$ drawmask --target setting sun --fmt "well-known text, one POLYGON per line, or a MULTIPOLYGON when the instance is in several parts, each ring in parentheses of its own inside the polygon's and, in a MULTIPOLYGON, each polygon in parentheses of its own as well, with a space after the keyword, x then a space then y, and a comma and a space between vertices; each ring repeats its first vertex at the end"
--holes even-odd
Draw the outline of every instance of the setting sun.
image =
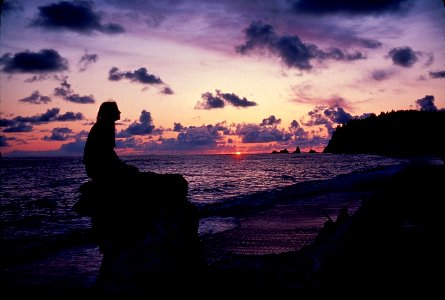
POLYGON ((238 151, 239 152, 234 153, 237 155, 241 155, 242 153, 238 151))

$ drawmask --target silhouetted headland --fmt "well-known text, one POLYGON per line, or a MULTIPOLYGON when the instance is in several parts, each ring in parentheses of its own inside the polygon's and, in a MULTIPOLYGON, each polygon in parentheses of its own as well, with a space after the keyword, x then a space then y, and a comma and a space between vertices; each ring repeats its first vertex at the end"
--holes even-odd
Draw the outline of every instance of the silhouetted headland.
POLYGON ((352 119, 343 125, 339 125, 335 130, 330 141, 323 152, 340 154, 351 153, 355 154, 359 153, 398 156, 437 156, 445 158, 444 127, 445 129, 445 110, 433 111, 401 110, 378 115, 373 114, 363 119, 352 119))

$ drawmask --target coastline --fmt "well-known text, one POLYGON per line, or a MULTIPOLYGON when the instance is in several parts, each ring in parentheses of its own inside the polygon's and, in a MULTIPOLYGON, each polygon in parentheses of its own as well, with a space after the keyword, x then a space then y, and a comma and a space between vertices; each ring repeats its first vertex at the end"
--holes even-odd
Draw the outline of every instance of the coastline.
MULTIPOLYGON (((419 254, 428 256, 428 251, 432 251, 431 259, 439 259, 439 252, 429 247, 422 248, 422 243, 432 243, 437 249, 441 249, 436 241, 442 227, 440 211, 433 200, 444 196, 440 187, 445 178, 443 165, 433 165, 421 161, 407 164, 401 169, 394 168, 393 172, 371 173, 378 176, 365 177, 342 175, 331 181, 320 181, 324 187, 319 189, 317 193, 295 194, 295 187, 286 188, 273 195, 280 198, 279 203, 271 206, 267 205, 250 211, 240 211, 237 217, 237 228, 201 237, 203 242, 209 262, 209 271, 203 284, 216 289, 243 290, 257 289, 261 290, 277 288, 294 290, 317 289, 357 286, 369 287, 366 282, 357 282, 353 274, 364 275, 370 267, 378 265, 382 269, 391 268, 393 276, 404 275, 397 273, 403 270, 394 269, 391 253, 404 250, 401 245, 420 243, 414 248, 419 254), (315 238, 329 215, 334 220, 345 203, 352 214, 350 219, 341 230, 321 242, 315 238), (412 211, 425 213, 422 223, 414 224, 401 221, 409 217, 406 213, 412 211), (300 228, 296 219, 302 213, 314 218, 310 228, 300 228), (313 202, 323 201, 332 205, 322 215, 313 202), (359 261, 362 267, 358 270, 354 269, 354 263, 348 262, 351 257, 359 261), (380 231, 369 239, 362 232, 372 232, 377 227, 380 231), (361 260, 361 256, 373 258, 372 266, 361 260), (399 244, 390 243, 394 237, 404 243, 399 244), (377 252, 371 245, 380 245, 377 252), (432 216, 425 217, 431 208, 432 216), (411 201, 400 201, 405 198, 411 201), (428 201, 418 201, 424 198, 428 201), (354 183, 351 178, 357 179, 354 183)), ((22 272, 29 272, 30 268, 23 270, 13 268, 2 274, 8 280, 1 280, 8 285, 8 290, 19 293, 56 294, 72 293, 87 294, 91 292, 94 270, 89 274, 89 283, 80 278, 71 286, 68 278, 47 282, 41 277, 42 285, 29 284, 32 278, 27 282, 13 282, 14 278, 21 278, 22 272)), ((410 256, 419 271, 429 271, 428 266, 424 266, 413 250, 409 250, 410 256)), ((90 244, 84 248, 95 251, 90 244)), ((87 253, 83 259, 87 259, 91 253, 87 253)))
POLYGON ((291 290, 303 292, 341 291, 360 290, 373 292, 394 291, 405 294, 411 291, 420 291, 428 293, 441 289, 441 276, 436 275, 438 262, 442 260, 444 247, 440 240, 444 228, 440 204, 445 195, 442 186, 445 181, 445 168, 443 164, 433 164, 423 161, 415 161, 407 165, 388 180, 379 183, 347 221, 339 225, 335 231, 323 236, 319 234, 314 242, 298 250, 278 254, 252 255, 233 254, 218 261, 212 265, 212 271, 218 285, 235 290, 291 290))

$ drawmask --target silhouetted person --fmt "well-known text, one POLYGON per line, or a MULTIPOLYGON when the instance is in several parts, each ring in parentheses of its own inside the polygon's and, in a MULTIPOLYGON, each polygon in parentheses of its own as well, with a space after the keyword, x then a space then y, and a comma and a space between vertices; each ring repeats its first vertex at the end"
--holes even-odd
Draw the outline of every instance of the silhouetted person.
POLYGON ((138 173, 138 169, 136 167, 126 164, 119 158, 114 150, 115 144, 115 121, 120 119, 120 112, 115 101, 102 102, 99 109, 96 122, 93 126, 89 133, 84 150, 83 162, 85 165, 85 169, 88 176, 93 179, 99 179, 114 178, 138 173))

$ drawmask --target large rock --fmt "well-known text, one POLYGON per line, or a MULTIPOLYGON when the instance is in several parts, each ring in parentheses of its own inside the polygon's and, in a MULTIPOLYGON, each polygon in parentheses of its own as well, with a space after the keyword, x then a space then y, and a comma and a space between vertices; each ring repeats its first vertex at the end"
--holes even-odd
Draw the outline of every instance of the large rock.
POLYGON ((74 208, 79 214, 91 216, 93 229, 96 235, 103 258, 97 284, 98 292, 108 294, 121 294, 150 292, 155 289, 182 287, 188 286, 200 276, 205 265, 205 260, 202 254, 198 233, 199 219, 196 208, 187 200, 188 184, 181 174, 170 174, 141 173, 135 176, 107 181, 90 181, 83 184, 80 188, 81 196, 74 208))

